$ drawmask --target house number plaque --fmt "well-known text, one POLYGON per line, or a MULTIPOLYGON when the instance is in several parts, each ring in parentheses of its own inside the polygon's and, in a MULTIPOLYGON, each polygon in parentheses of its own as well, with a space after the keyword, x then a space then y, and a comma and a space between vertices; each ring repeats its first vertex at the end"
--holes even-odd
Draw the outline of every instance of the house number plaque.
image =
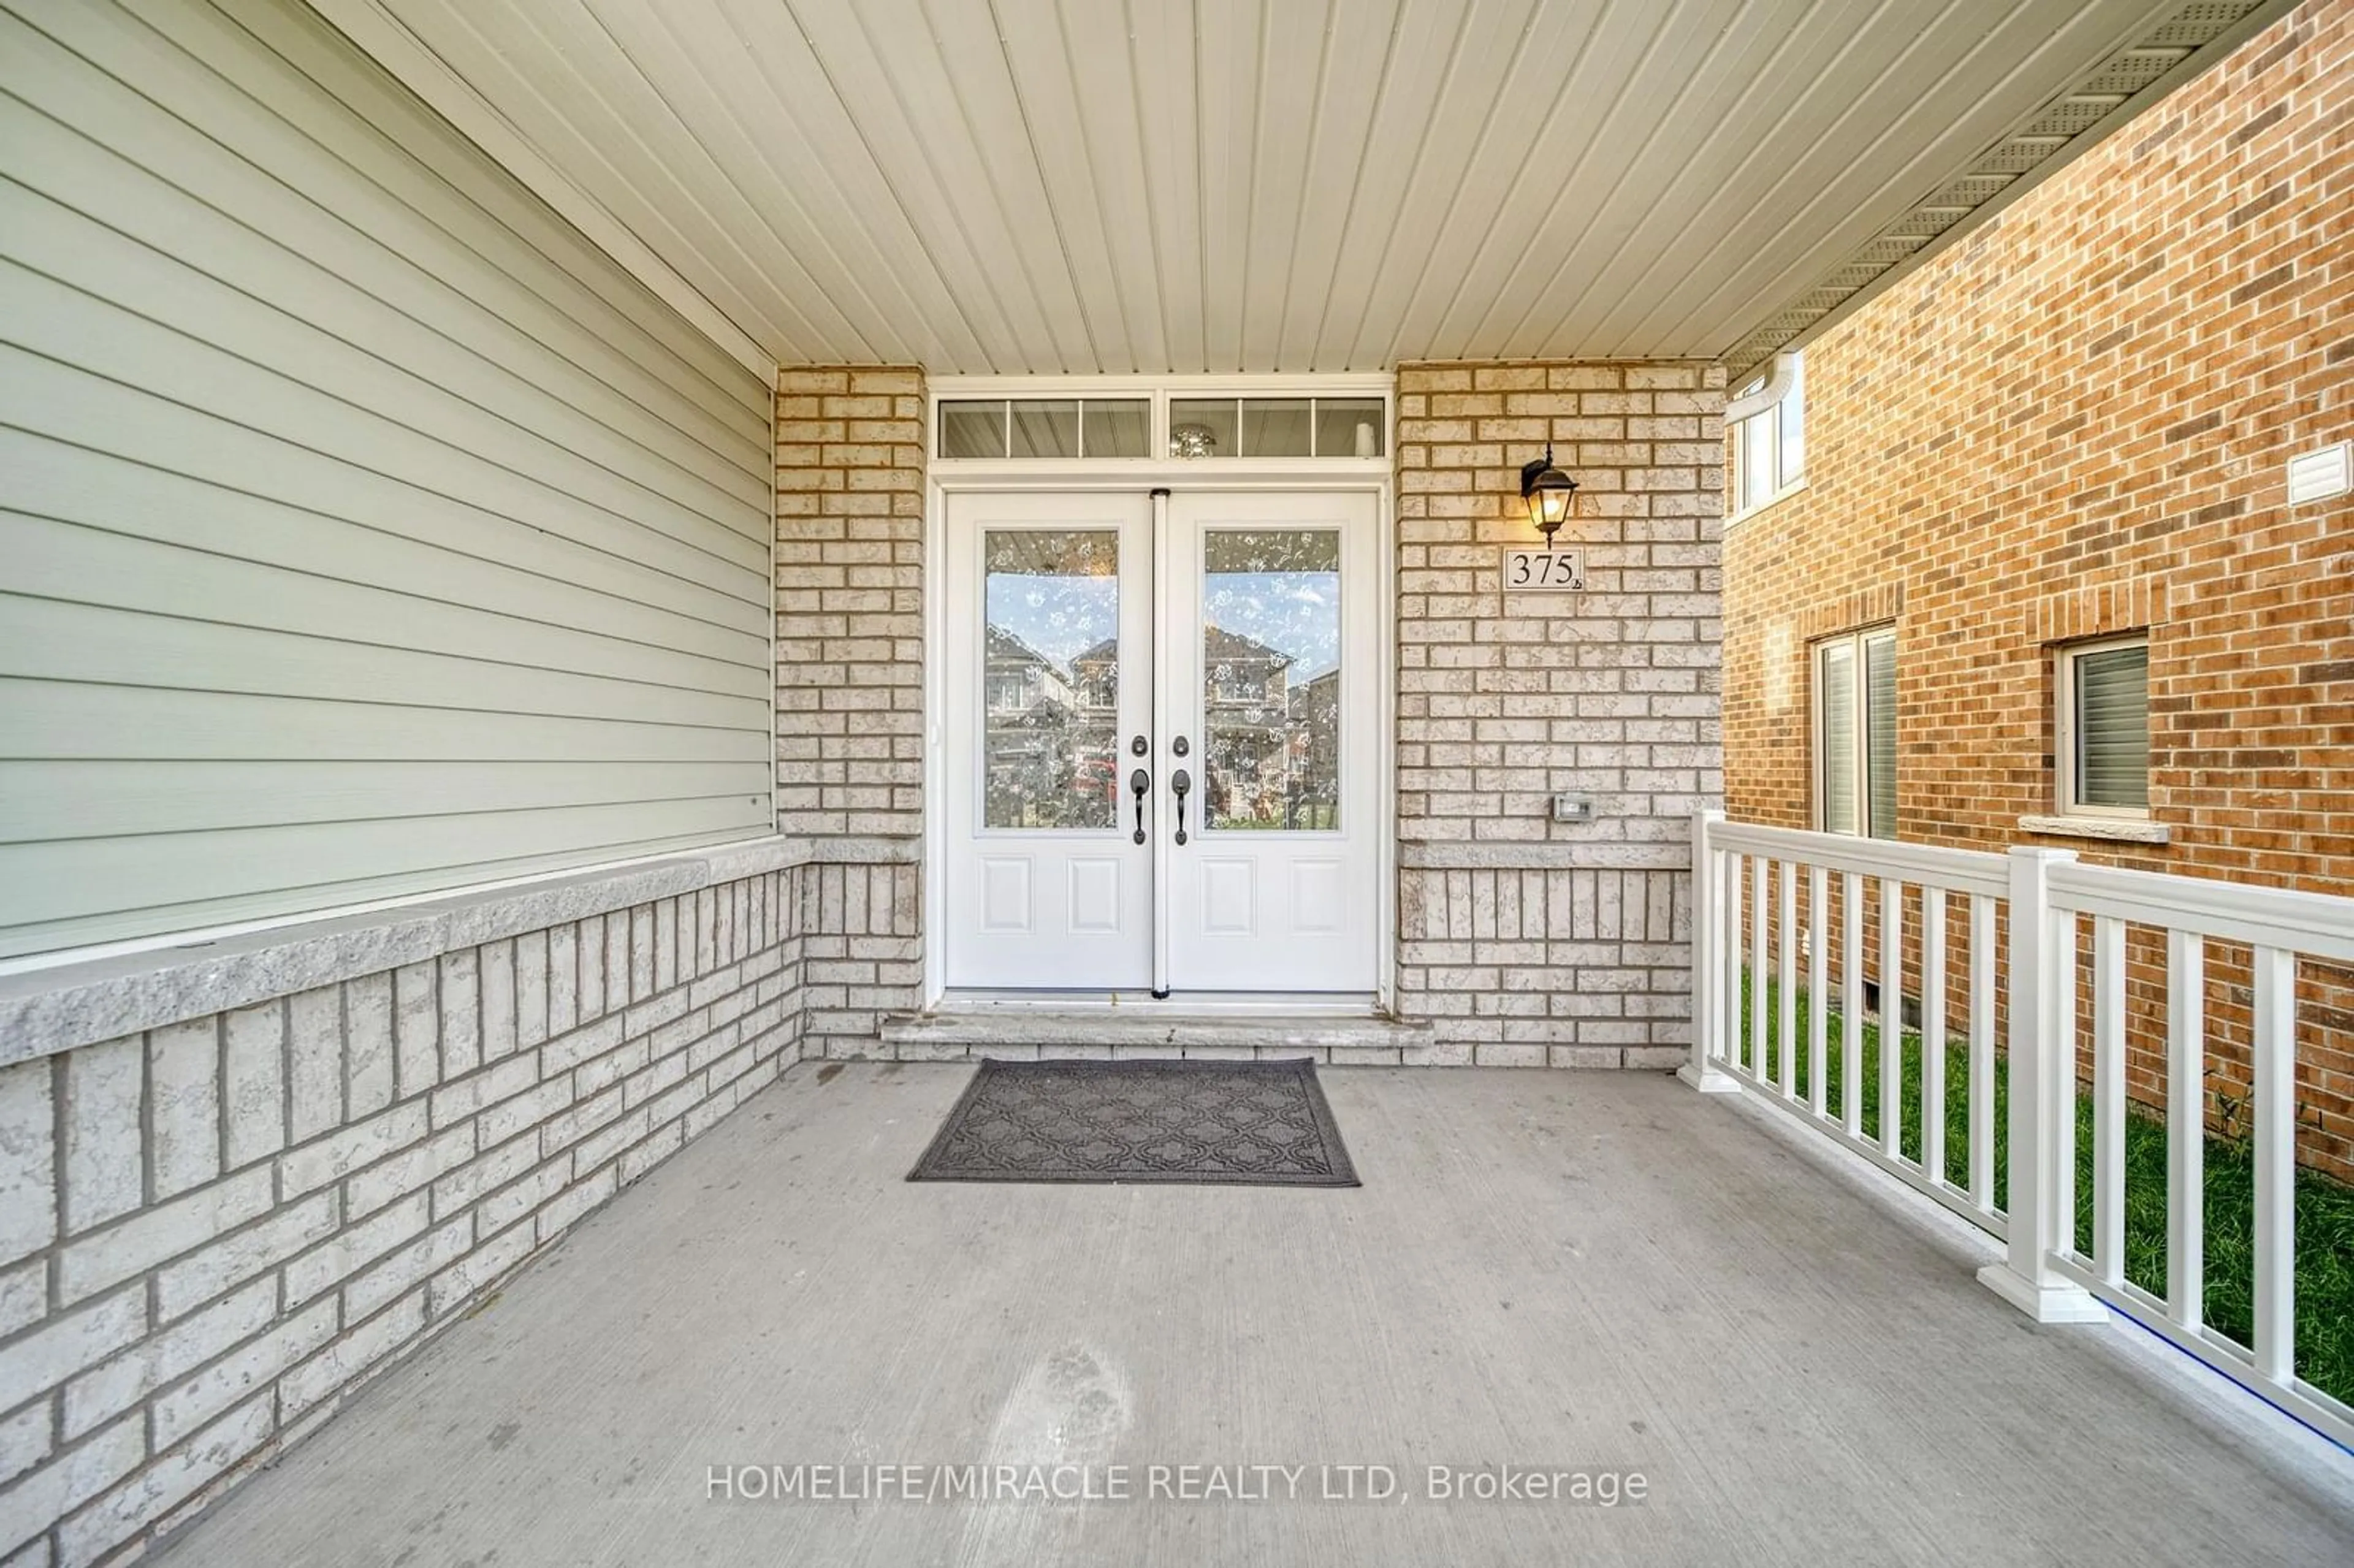
POLYGON ((1583 590, 1586 586, 1583 550, 1508 547, 1502 550, 1502 586, 1506 592, 1583 590))

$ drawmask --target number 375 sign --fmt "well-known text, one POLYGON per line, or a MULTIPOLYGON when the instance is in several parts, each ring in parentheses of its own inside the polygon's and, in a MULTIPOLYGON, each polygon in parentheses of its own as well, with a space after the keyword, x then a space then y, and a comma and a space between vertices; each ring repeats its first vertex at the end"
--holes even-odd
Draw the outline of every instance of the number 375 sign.
POLYGON ((1527 548, 1508 546, 1502 550, 1502 586, 1506 591, 1561 591, 1582 590, 1586 587, 1583 550, 1575 549, 1527 548))

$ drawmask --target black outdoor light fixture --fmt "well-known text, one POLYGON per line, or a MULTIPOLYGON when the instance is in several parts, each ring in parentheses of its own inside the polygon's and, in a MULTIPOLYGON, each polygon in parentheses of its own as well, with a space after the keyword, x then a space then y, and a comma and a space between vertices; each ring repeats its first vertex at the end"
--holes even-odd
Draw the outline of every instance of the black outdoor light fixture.
POLYGON ((1531 522, 1549 543, 1569 515, 1576 482, 1554 464, 1553 450, 1549 441, 1544 456, 1524 465, 1521 471, 1521 494, 1527 503, 1531 522))

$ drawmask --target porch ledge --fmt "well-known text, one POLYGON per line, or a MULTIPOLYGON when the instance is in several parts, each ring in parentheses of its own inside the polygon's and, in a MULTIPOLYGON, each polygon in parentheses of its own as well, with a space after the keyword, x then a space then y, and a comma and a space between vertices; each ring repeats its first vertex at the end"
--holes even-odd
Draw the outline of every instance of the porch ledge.
POLYGON ((901 1060, 960 1060, 990 1054, 1043 1056, 1099 1054, 1108 1057, 1311 1055, 1334 1065, 1409 1065, 1436 1043, 1430 1022, 1374 1016, 1195 1014, 1111 1008, 1058 1011, 1010 1009, 907 1014, 885 1018, 878 1032, 881 1045, 901 1060))
POLYGON ((2019 830, 2035 834, 2163 845, 2170 841, 2170 830, 2165 823, 2136 819, 2114 819, 2073 816, 2029 814, 2018 818, 2019 830))
POLYGON ((1405 868, 1421 870, 1569 868, 1573 869, 1672 870, 1689 868, 1688 828, 1681 820, 1655 819, 1672 821, 1680 836, 1670 842, 1635 842, 1623 839, 1478 841, 1406 841, 1398 845, 1398 863, 1405 868))
POLYGON ((409 903, 372 911, 301 920, 240 934, 37 969, 0 977, 0 1066, 416 963, 454 950, 801 864, 847 857, 843 843, 769 835, 702 848, 600 871, 565 873, 523 884, 409 903))

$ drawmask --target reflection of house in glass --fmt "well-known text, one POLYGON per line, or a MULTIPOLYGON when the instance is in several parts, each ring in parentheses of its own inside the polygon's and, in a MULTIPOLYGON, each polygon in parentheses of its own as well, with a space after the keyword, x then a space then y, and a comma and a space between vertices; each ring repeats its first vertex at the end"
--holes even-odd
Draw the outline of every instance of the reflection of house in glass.
POLYGON ((1337 781, 1338 668, 1292 686, 1291 671, 1298 659, 1257 640, 1214 625, 1204 630, 1204 691, 1208 742, 1204 757, 1207 822, 1230 828, 1331 827, 1337 781))
POLYGON ((1079 710, 1109 725, 1115 723, 1117 712, 1119 661, 1117 638, 1104 640, 1074 657, 1071 666, 1079 710))
POLYGON ((1287 826, 1302 829, 1337 828, 1340 724, 1340 669, 1336 666, 1305 681, 1291 691, 1289 702, 1290 777, 1288 787, 1287 826))
POLYGON ((1112 755, 1117 653, 1109 642, 1077 657, 1067 670, 1008 630, 991 623, 986 630, 984 683, 986 715, 985 821, 992 827, 1084 829, 1110 826, 1116 814, 1116 762, 1112 755))
POLYGON ((987 630, 986 701, 993 728, 999 716, 1026 717, 1044 707, 1066 713, 1075 706, 1072 682, 1060 667, 1010 631, 992 624, 987 630))

